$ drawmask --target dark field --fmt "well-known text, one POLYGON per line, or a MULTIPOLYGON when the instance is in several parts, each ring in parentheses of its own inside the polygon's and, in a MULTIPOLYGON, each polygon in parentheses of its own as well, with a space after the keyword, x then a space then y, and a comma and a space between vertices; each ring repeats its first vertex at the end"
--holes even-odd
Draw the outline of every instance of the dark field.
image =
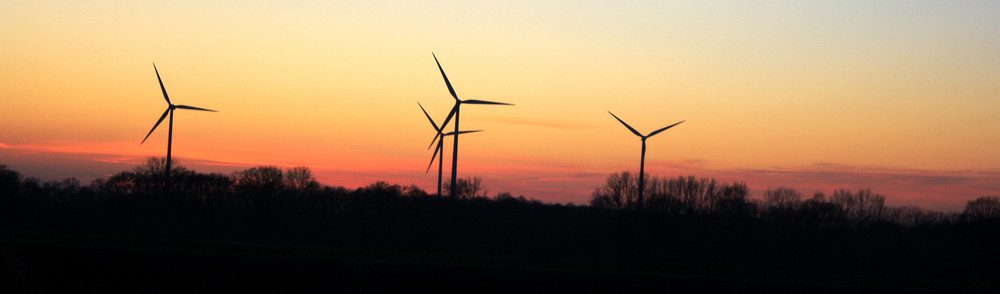
POLYGON ((584 293, 683 291, 690 292, 810 293, 881 292, 933 293, 938 292, 989 293, 997 290, 995 284, 931 280, 889 279, 868 276, 832 275, 815 276, 803 273, 775 271, 765 272, 717 267, 633 263, 406 252, 204 241, 17 232, 3 231, 2 235, 2 283, 5 293, 36 292, 126 292, 143 293, 166 292, 338 292, 361 293, 386 292, 400 293, 535 292, 584 293))

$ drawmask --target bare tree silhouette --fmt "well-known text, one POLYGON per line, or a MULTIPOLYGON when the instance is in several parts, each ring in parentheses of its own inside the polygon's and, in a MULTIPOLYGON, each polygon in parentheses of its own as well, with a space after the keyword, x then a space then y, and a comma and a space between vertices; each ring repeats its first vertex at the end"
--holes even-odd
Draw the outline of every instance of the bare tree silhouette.
POLYGON ((970 219, 976 220, 989 219, 996 219, 1000 218, 1000 196, 983 196, 968 202, 963 213, 964 216, 970 219))
MULTIPOLYGON (((731 184, 719 183, 713 179, 705 178, 697 178, 693 176, 670 178, 647 177, 643 182, 650 192, 646 204, 640 209, 644 210, 693 215, 698 214, 727 214, 745 216, 753 212, 752 204, 748 201, 749 189, 745 183, 737 182, 731 184)), ((592 193, 591 206, 612 209, 639 209, 638 198, 638 192, 639 178, 632 173, 626 171, 609 175, 604 186, 599 187, 592 193)))
POLYGON ((780 211, 789 211, 798 207, 801 201, 801 194, 795 190, 787 187, 776 187, 778 188, 766 190, 763 197, 765 205, 769 208, 780 211))
MULTIPOLYGON (((457 186, 457 194, 448 194, 448 196, 459 199, 463 199, 484 198, 488 197, 488 191, 482 183, 482 179, 479 177, 466 177, 464 178, 460 178, 455 186, 457 186)), ((449 182, 446 182, 446 185, 453 185, 449 182)))
POLYGON ((845 189, 840 189, 836 191, 831 199, 831 203, 835 204, 841 211, 845 217, 853 221, 865 223, 870 222, 883 220, 885 209, 885 197, 879 194, 874 193, 869 189, 860 189, 857 193, 853 193, 845 189))
POLYGON ((922 226, 945 221, 948 218, 947 215, 939 211, 932 211, 916 206, 904 206, 900 207, 890 207, 886 208, 886 219, 894 223, 910 227, 915 226, 922 226))
POLYGON ((614 173, 608 176, 604 185, 598 188, 592 193, 591 206, 612 209, 624 209, 633 208, 634 203, 636 203, 638 180, 632 173, 626 171, 619 173, 614 173))
POLYGON ((312 175, 311 171, 308 167, 302 166, 287 169, 284 177, 285 181, 285 186, 293 190, 301 193, 304 192, 312 192, 319 189, 320 185, 312 175))
POLYGON ((281 169, 274 166, 259 166, 235 173, 235 184, 237 189, 248 192, 269 193, 279 191, 285 182, 281 169))

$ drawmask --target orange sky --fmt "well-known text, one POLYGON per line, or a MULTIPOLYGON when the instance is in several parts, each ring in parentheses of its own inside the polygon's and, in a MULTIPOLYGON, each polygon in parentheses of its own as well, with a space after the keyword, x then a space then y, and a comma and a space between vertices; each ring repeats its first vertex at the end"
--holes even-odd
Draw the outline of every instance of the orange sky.
POLYGON ((325 184, 352 187, 383 179, 432 189, 436 177, 423 173, 431 153, 425 149, 434 133, 415 103, 419 101, 440 121, 453 103, 429 53, 436 52, 460 97, 515 103, 513 107, 470 105, 462 109, 462 129, 483 129, 487 132, 461 137, 460 176, 481 176, 492 192, 508 191, 548 201, 585 203, 607 173, 638 168, 639 140, 606 113, 611 110, 644 134, 682 119, 688 122, 648 140, 647 171, 660 177, 693 174, 747 182, 755 191, 786 184, 805 192, 868 188, 886 195, 893 205, 915 204, 956 210, 972 197, 1000 194, 1000 85, 1000 4, 993 2, 945 3, 882 2, 733 4, 725 3, 506 2, 501 4, 454 2, 377 3, 263 2, 228 4, 194 2, 89 2, 7 1, 0 17, 0 163, 41 178, 102 176, 149 156, 164 156, 167 129, 157 130, 143 146, 138 144, 165 108, 151 64, 155 61, 174 103, 220 110, 216 113, 177 111, 173 154, 195 170, 228 172, 252 165, 311 166, 325 184))

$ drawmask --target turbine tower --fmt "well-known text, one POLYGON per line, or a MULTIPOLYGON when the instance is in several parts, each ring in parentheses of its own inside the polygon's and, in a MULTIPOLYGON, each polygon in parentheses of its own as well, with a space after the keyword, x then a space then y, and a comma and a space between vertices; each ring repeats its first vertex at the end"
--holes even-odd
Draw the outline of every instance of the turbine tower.
MULTIPOLYGON (((496 105, 512 105, 514 104, 479 100, 463 100, 459 99, 444 71, 435 55, 432 53, 439 69, 442 75, 450 93, 455 100, 455 104, 451 112, 454 114, 455 120, 453 151, 453 163, 451 173, 451 180, 450 195, 457 195, 457 165, 458 159, 459 133, 460 135, 459 126, 460 108, 462 104, 473 104, 496 105)), ((452 117, 450 113, 448 117, 452 117)))
MULTIPOLYGON (((436 131, 436 134, 428 148, 429 149, 434 146, 435 140, 437 143, 435 150, 426 172, 428 172, 439 152, 441 153, 441 158, 438 159, 439 165, 437 188, 437 195, 441 197, 442 184, 443 162, 443 147, 444 149, 443 141, 445 136, 451 136, 456 134, 455 132, 451 132, 442 134, 442 132, 454 113, 449 113, 449 115, 440 127, 436 124, 419 102, 418 104, 436 131)), ((461 134, 477 132, 481 132, 483 130, 476 130, 472 131, 463 131, 457 133, 461 134)))
POLYGON ((172 134, 174 111, 176 109, 183 109, 203 111, 218 112, 213 110, 183 105, 174 105, 170 100, 155 65, 153 62, 154 67, 159 83, 164 98, 168 104, 168 107, 140 144, 143 144, 157 127, 167 116, 169 114, 170 118, 168 132, 168 143, 167 150, 166 169, 165 173, 166 179, 166 186, 169 191, 171 185, 171 179, 170 174, 172 158, 171 160, 172 134))
POLYGON ((634 134, 640 137, 642 142, 642 146, 639 178, 638 185, 638 192, 637 205, 640 210, 643 207, 644 189, 644 162, 646 150, 646 141, 648 138, 684 122, 682 121, 662 128, 652 132, 644 136, 622 120, 609 111, 609 112, 614 118, 620 122, 634 134))

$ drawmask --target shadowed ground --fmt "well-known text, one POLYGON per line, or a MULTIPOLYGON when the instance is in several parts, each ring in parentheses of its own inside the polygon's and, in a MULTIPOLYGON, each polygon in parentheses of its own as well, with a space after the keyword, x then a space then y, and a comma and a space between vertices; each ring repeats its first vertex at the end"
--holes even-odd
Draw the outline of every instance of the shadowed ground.
POLYGON ((514 292, 548 292, 581 293, 689 291, 708 292, 810 293, 879 292, 938 293, 943 292, 988 293, 996 290, 995 285, 949 281, 890 279, 848 275, 819 277, 791 272, 765 272, 716 267, 611 262, 450 254, 440 254, 224 242, 2 231, 0 235, 3 292, 72 292, 83 289, 99 292, 187 292, 192 291, 273 292, 308 291, 421 293, 514 292))

